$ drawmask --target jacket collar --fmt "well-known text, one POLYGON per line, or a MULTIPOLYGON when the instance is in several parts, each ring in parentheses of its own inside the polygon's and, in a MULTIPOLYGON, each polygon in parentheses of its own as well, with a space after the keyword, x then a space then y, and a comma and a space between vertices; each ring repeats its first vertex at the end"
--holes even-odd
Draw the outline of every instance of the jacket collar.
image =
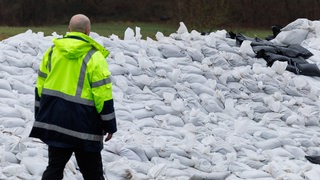
POLYGON ((66 38, 73 38, 77 39, 82 40, 90 44, 99 51, 100 51, 105 58, 109 55, 109 51, 107 50, 101 45, 93 39, 85 34, 80 32, 69 32, 63 37, 66 38))

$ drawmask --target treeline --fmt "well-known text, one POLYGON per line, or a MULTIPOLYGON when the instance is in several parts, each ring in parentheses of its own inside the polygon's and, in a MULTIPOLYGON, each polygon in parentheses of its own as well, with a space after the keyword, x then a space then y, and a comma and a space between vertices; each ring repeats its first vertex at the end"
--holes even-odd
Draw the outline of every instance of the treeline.
POLYGON ((307 18, 311 20, 316 20, 320 19, 320 0, 224 0, 162 0, 160 1, 154 0, 57 0, 0 0, 0 25, 17 26, 31 26, 67 23, 72 15, 78 13, 83 13, 89 16, 93 22, 118 21, 166 22, 167 23, 177 23, 182 21, 189 27, 200 29, 205 29, 219 27, 269 27, 272 25, 284 25, 298 18, 307 18))

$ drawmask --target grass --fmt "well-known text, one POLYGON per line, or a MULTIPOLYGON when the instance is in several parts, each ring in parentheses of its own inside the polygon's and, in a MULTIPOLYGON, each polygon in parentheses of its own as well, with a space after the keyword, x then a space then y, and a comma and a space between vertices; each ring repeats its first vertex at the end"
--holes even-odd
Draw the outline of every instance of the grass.
POLYGON ((124 22, 112 22, 108 23, 102 23, 92 24, 92 31, 93 31, 99 34, 107 37, 112 34, 118 35, 121 38, 123 38, 125 30, 128 28, 135 30, 136 27, 140 27, 141 35, 142 33, 143 38, 150 37, 150 38, 154 38, 157 32, 161 32, 165 35, 168 35, 177 31, 178 27, 178 24, 177 26, 165 24, 149 23, 144 23, 124 22))
MULTIPOLYGON (((110 22, 106 23, 92 23, 91 31, 103 36, 108 37, 113 34, 118 36, 123 39, 125 30, 129 27, 135 31, 135 27, 140 27, 140 33, 142 34, 142 38, 151 37, 149 38, 154 38, 157 32, 161 32, 165 35, 168 35, 174 32, 178 29, 178 26, 169 25, 165 24, 147 23, 122 22, 110 22)), ((65 34, 67 30, 67 25, 56 25, 52 26, 38 26, 22 27, 18 27, 0 26, 0 41, 7 38, 24 32, 30 29, 34 32, 44 32, 45 35, 50 35, 54 32, 61 35, 65 34)))
POLYGON ((55 25, 57 26, 53 26, 35 27, 18 27, 4 26, 0 26, 0 39, 2 40, 7 38, 24 32, 30 29, 34 32, 43 32, 46 34, 44 35, 49 35, 54 32, 56 32, 59 34, 60 34, 66 30, 66 26, 60 25, 55 25))
POLYGON ((246 28, 232 28, 228 31, 231 31, 235 33, 240 33, 245 35, 249 37, 257 37, 263 39, 264 39, 270 35, 272 35, 272 30, 262 29, 246 28))
MULTIPOLYGON (((92 31, 97 33, 103 36, 108 37, 113 34, 119 36, 119 38, 123 38, 125 30, 129 27, 134 30, 136 27, 140 27, 141 34, 143 38, 149 37, 154 39, 157 32, 161 32, 166 36, 172 33, 176 32, 179 27, 179 24, 175 25, 154 23, 145 23, 137 22, 139 23, 131 22, 110 22, 106 23, 92 23, 92 31)), ((0 26, 0 41, 7 38, 24 32, 30 29, 34 32, 44 32, 45 35, 50 35, 54 32, 61 35, 65 34, 67 30, 67 24, 60 24, 62 25, 44 26, 17 27, 0 26)), ((246 28, 234 28, 230 29, 227 29, 227 31, 231 31, 235 33, 241 33, 247 36, 252 37, 257 37, 264 38, 271 34, 271 30, 260 29, 246 28)), ((188 29, 189 31, 192 29, 188 29)))

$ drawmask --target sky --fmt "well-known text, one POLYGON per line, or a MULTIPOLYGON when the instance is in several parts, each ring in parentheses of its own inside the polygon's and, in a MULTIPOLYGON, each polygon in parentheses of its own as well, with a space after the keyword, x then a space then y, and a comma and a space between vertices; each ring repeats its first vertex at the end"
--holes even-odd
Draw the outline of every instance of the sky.
MULTIPOLYGON (((176 180, 199 179, 225 179, 229 180, 252 179, 264 180, 279 179, 317 179, 320 175, 320 166, 307 161, 304 155, 320 155, 319 99, 320 85, 319 77, 297 75, 286 70, 287 63, 278 61, 268 68, 264 59, 256 57, 248 40, 239 47, 235 40, 227 37, 227 31, 222 29, 203 36, 198 31, 189 29, 181 22, 177 31, 165 37, 160 31, 153 37, 142 39, 139 27, 125 30, 123 40, 114 35, 105 38, 94 32, 89 35, 111 52, 107 60, 112 75, 113 91, 118 129, 111 140, 105 143, 102 152, 105 177, 110 180, 171 179, 176 180)), ((63 36, 55 33, 46 37, 43 32, 35 32, 29 30, 0 42, 0 179, 40 179, 47 164, 47 146, 38 139, 28 137, 33 123, 34 89, 38 67, 44 52, 52 43, 52 39, 63 36)), ((306 19, 297 19, 283 28, 281 33, 271 42, 277 46, 285 46, 291 44, 299 44, 314 54, 306 61, 320 65, 320 22, 306 19)), ((73 180, 82 179, 75 160, 74 155, 67 164, 64 173, 64 179, 73 180)))

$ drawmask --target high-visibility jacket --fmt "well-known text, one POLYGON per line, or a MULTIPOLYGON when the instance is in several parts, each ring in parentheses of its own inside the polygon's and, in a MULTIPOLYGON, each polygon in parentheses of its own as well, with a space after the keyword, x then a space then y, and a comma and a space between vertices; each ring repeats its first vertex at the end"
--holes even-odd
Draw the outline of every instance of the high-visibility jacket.
POLYGON ((50 146, 79 148, 90 151, 100 151, 103 147, 103 136, 107 133, 113 133, 117 131, 112 92, 111 76, 106 59, 109 53, 105 48, 88 36, 79 32, 69 32, 64 37, 52 40, 54 45, 45 52, 39 68, 35 91, 35 120, 29 137, 37 137, 50 146))

